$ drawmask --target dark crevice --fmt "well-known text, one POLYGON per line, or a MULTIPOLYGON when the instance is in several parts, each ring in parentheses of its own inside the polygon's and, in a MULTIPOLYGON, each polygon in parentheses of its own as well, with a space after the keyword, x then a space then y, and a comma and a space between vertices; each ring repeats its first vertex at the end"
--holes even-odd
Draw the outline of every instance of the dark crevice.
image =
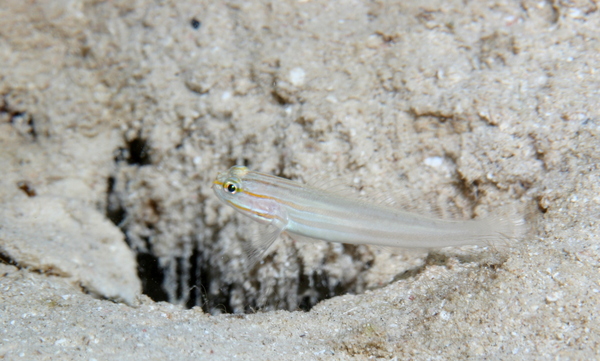
POLYGON ((30 130, 29 133, 32 137, 34 139, 36 139, 38 135, 36 131, 36 129, 35 124, 33 116, 30 116, 27 124, 30 130))
POLYGON ((203 261, 203 254, 196 247, 193 251, 189 261, 190 268, 189 272, 190 276, 188 284, 190 289, 189 293, 189 297, 186 303, 187 308, 198 306, 202 307, 205 311, 209 311, 204 308, 208 301, 206 289, 210 281, 206 276, 209 273, 202 269, 203 261))
POLYGON ((284 106, 285 106, 291 103, 290 102, 276 91, 272 91, 271 94, 273 98, 279 105, 284 106))
POLYGON ((150 155, 148 151, 149 149, 146 140, 138 137, 128 142, 128 149, 127 160, 128 164, 133 165, 137 165, 142 166, 151 164, 151 160, 150 155))
MULTIPOLYGON (((206 253, 199 249, 194 249, 188 261, 189 269, 185 270, 180 266, 184 264, 183 259, 177 259, 177 273, 181 283, 178 284, 177 297, 181 297, 181 287, 188 287, 189 291, 188 297, 184 305, 189 308, 200 306, 206 313, 213 313, 217 311, 221 313, 233 313, 236 307, 232 303, 232 297, 241 286, 237 284, 222 284, 218 281, 221 276, 217 268, 211 267, 206 257, 206 253), (183 284, 184 277, 181 277, 181 272, 187 272, 187 282, 183 284), (217 290, 215 285, 220 285, 217 290)), ((300 265, 297 287, 297 306, 296 310, 309 311, 320 302, 338 295, 351 293, 356 285, 355 281, 347 283, 331 283, 330 278, 326 272, 317 272, 309 275, 305 275, 301 264, 300 265)), ((254 313, 267 306, 273 306, 278 309, 286 309, 290 307, 285 300, 280 300, 280 304, 270 304, 266 305, 261 303, 258 297, 248 297, 243 309, 243 313, 254 313)), ((251 272, 248 276, 256 290, 261 288, 255 272, 251 272)), ((367 261, 361 271, 366 271, 371 265, 367 261)), ((268 256, 264 261, 269 264, 268 256)), ((154 287, 160 287, 157 281, 154 287)), ((145 291, 151 298, 149 293, 145 291)))
POLYGON ((159 259, 150 252, 137 253, 138 275, 142 283, 142 292, 156 302, 165 301, 170 301, 167 293, 163 288, 165 270, 159 265, 159 259))
POLYGON ((14 266, 18 268, 20 268, 18 264, 13 258, 6 254, 2 252, 0 252, 0 263, 2 263, 14 266))
MULTIPOLYGON (((156 302, 165 301, 171 301, 168 296, 167 292, 163 289, 163 283, 165 278, 166 270, 160 266, 159 258, 152 253, 152 245, 148 237, 142 237, 145 247, 145 251, 136 250, 137 272, 142 285, 142 293, 146 295, 156 302)), ((112 175, 107 181, 107 202, 105 214, 108 219, 119 228, 125 235, 125 240, 130 248, 134 248, 123 224, 127 216, 125 208, 122 205, 115 190, 117 179, 112 175)), ((123 152, 122 148, 115 158, 115 162, 122 160, 123 152)))
POLYGON ((183 279, 185 278, 185 274, 187 270, 183 269, 185 268, 185 259, 181 257, 176 257, 175 259, 175 263, 177 278, 177 283, 175 291, 175 297, 178 301, 183 299, 183 288, 188 286, 183 284, 183 279))
POLYGON ((119 227, 120 227, 125 218, 126 214, 125 210, 120 203, 114 193, 115 191, 114 189, 116 181, 114 177, 108 177, 107 186, 107 200, 106 217, 114 224, 119 227))
POLYGON ((26 181, 18 181, 17 183, 17 187, 21 190, 29 197, 34 197, 38 194, 37 193, 35 189, 30 182, 26 181))
POLYGON ((194 30, 198 30, 201 26, 201 22, 195 18, 193 18, 190 20, 190 24, 191 26, 194 30))
POLYGON ((37 139, 37 133, 35 127, 35 122, 33 116, 25 111, 14 109, 10 106, 6 100, 6 96, 2 99, 0 99, 0 113, 4 113, 8 115, 9 123, 18 128, 21 133, 26 133, 32 139, 37 139))
POLYGON ((308 312, 317 304, 322 301, 333 297, 337 295, 346 294, 353 285, 352 282, 343 286, 342 283, 330 284, 329 278, 325 272, 317 272, 310 275, 304 275, 302 264, 300 264, 300 275, 298 290, 298 308, 303 311, 308 312))
POLYGON ((186 270, 181 269, 182 272, 187 272, 188 277, 187 284, 182 283, 177 287, 188 287, 189 291, 188 298, 185 303, 186 307, 190 308, 198 306, 202 308, 204 312, 210 313, 218 309, 223 313, 234 313, 230 303, 233 285, 225 285, 221 286, 218 292, 211 292, 211 285, 218 281, 220 275, 217 268, 211 266, 205 252, 198 248, 195 248, 190 256, 188 264, 190 268, 186 270))
POLYGON ((147 140, 142 138, 138 136, 138 137, 130 141, 126 142, 126 147, 122 147, 117 149, 114 153, 114 160, 117 165, 122 162, 127 162, 127 164, 141 166, 150 165, 151 163, 150 149, 148 145, 147 140))

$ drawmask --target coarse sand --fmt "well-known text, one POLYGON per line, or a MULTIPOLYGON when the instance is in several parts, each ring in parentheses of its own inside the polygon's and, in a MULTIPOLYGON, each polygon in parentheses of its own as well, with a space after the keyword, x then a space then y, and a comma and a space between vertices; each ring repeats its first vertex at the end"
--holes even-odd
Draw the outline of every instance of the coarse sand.
POLYGON ((0 5, 0 358, 7 360, 209 360, 488 359, 590 360, 600 358, 600 12, 596 0, 548 1, 397 1, 237 0, 35 1, 5 0, 0 5), (523 215, 529 227, 526 236, 505 246, 413 251, 279 239, 258 267, 248 269, 243 244, 253 237, 253 224, 219 202, 210 189, 216 173, 236 165, 381 201, 395 200, 399 206, 452 219, 483 218, 509 209, 523 215))

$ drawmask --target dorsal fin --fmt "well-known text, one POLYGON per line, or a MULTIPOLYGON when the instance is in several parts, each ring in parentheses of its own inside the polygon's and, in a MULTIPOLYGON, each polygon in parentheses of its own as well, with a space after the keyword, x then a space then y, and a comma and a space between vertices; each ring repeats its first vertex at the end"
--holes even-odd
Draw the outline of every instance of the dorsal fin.
POLYGON ((302 180, 296 180, 313 188, 325 191, 333 194, 358 199, 370 203, 401 210, 433 218, 457 220, 465 220, 464 216, 445 208, 441 209, 430 201, 425 201, 418 191, 411 187, 405 182, 398 180, 399 184, 391 184, 384 190, 378 190, 372 186, 364 188, 360 190, 356 188, 361 186, 360 178, 356 178, 349 180, 339 176, 334 176, 329 172, 324 171, 317 174, 310 175, 302 180))
POLYGON ((329 173, 319 173, 306 177, 302 183, 312 188, 328 192, 333 194, 347 196, 351 196, 358 197, 358 192, 356 188, 352 187, 349 183, 338 177, 334 177, 329 173))

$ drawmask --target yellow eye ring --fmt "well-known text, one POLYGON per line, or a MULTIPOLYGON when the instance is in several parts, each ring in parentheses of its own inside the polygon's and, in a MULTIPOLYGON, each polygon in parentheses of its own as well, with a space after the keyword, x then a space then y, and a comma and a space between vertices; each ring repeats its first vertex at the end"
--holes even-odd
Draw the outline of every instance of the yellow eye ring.
POLYGON ((224 189, 231 194, 235 194, 238 190, 238 189, 237 185, 231 182, 225 182, 223 186, 224 189))

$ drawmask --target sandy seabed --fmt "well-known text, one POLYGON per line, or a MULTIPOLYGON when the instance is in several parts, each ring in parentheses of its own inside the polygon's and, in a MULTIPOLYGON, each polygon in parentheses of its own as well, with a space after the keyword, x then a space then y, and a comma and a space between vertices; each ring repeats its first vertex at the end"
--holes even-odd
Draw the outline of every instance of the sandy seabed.
POLYGON ((49 360, 204 359, 318 360, 323 359, 533 359, 584 360, 600 358, 600 151, 600 15, 596 1, 234 1, 4 1, 0 8, 0 358, 49 360), (406 251, 280 239, 257 269, 247 270, 242 244, 252 237, 249 222, 218 202, 210 187, 215 174, 235 164, 301 181, 378 197, 391 193, 416 209, 450 218, 480 218, 513 208, 526 218, 530 232, 507 247, 406 251))

